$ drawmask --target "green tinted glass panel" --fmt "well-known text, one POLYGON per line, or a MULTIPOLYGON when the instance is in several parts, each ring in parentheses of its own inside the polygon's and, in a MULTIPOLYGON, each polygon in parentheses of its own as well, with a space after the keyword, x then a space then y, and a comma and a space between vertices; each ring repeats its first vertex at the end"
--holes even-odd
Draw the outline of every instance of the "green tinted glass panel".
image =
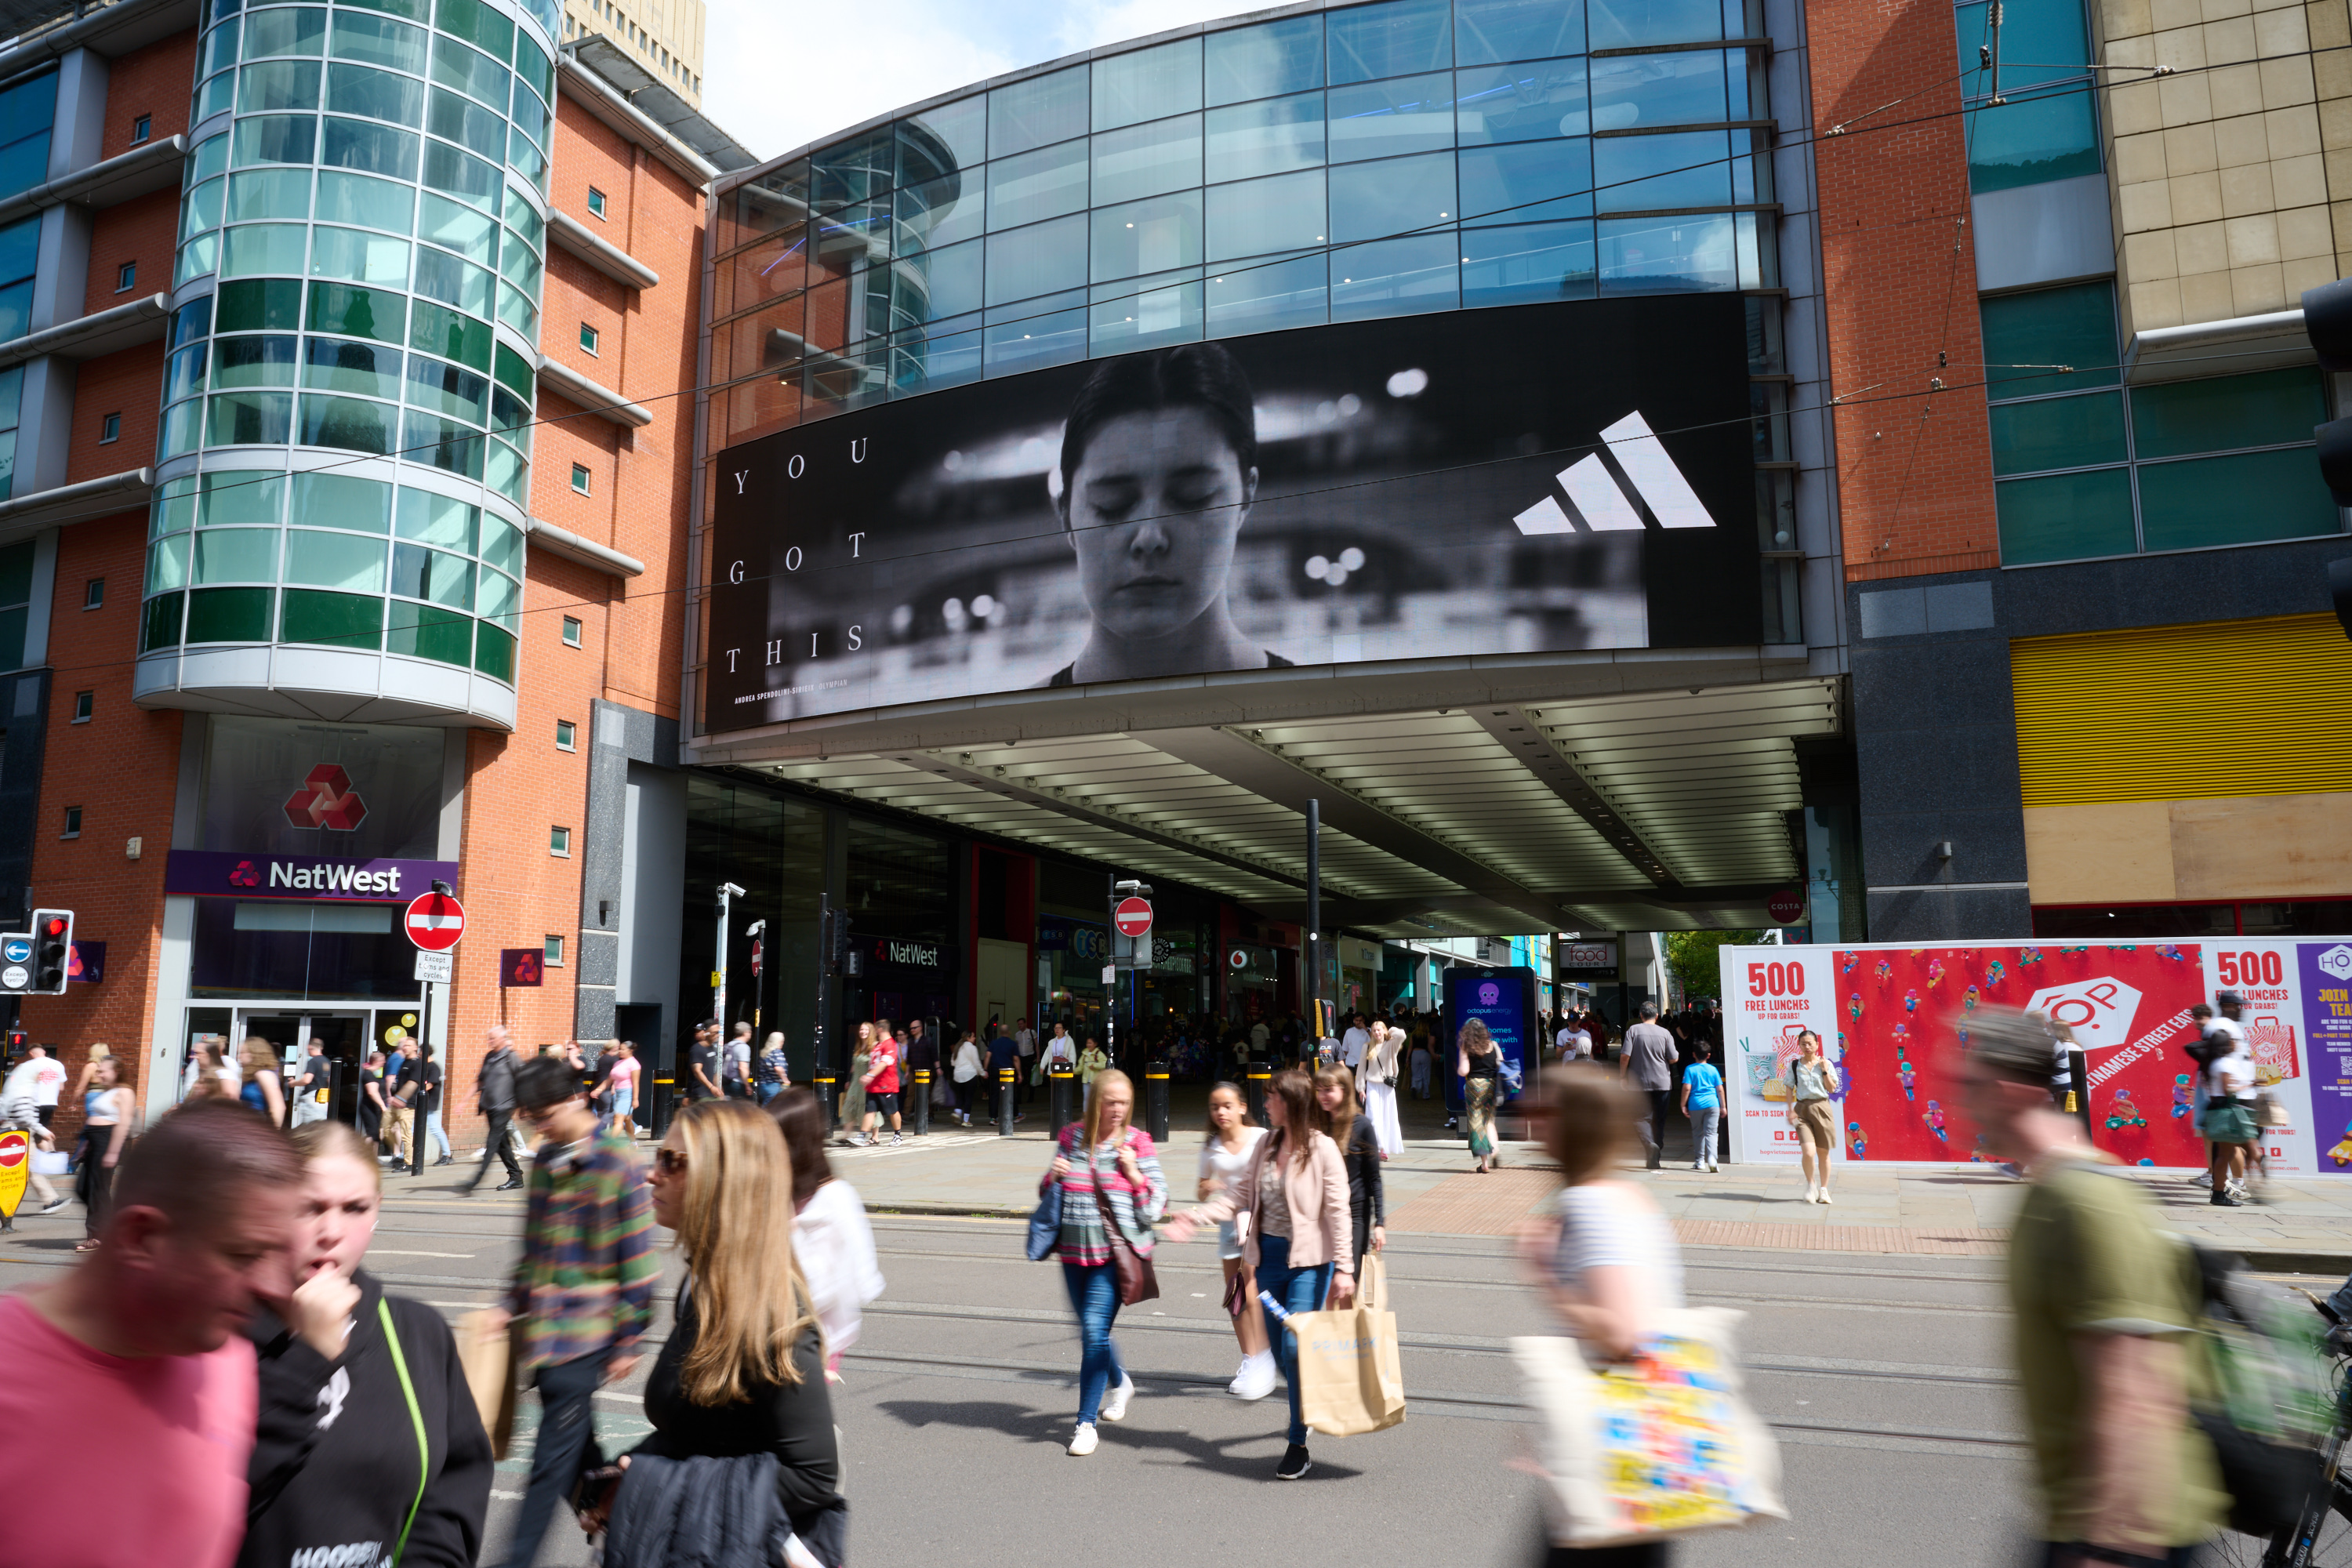
POLYGON ((527 402, 533 398, 533 375, 530 366, 513 350, 502 343, 496 348, 495 375, 497 380, 527 402))
POLYGON ((243 222, 268 219, 302 219, 310 216, 310 173, 306 170, 257 170, 238 174, 227 180, 227 221, 243 222))
POLYGON ((2327 418, 2321 373, 2312 368, 2290 368, 2253 374, 2136 387, 2131 394, 2136 455, 2146 458, 2311 441, 2315 427, 2327 418))
POLYGON ((248 59, 278 55, 317 56, 322 52, 327 12, 322 8, 271 8, 254 11, 247 17, 243 57, 248 59))
POLYGON ((347 222, 404 232, 410 226, 415 195, 412 187, 367 175, 321 171, 318 177, 318 216, 320 220, 347 222))
POLYGON ((480 559, 513 575, 520 575, 522 562, 522 532, 493 514, 486 514, 481 518, 480 559))
POLYGON ((2117 468, 2001 482, 1996 488, 2001 560, 2007 565, 2129 554, 2137 549, 2127 469, 2117 468))
POLYGON ((511 20, 478 0, 439 0, 435 16, 435 25, 441 30, 475 44, 500 60, 508 59, 512 51, 515 29, 511 20))
POLYGON ((297 328, 299 324, 303 284, 295 279, 268 279, 222 283, 217 290, 215 331, 223 332, 297 328))
POLYGON ((406 412, 403 424, 402 454, 408 461, 435 467, 478 481, 483 475, 485 437, 453 421, 414 407, 406 412))
POLYGON ((268 642, 270 638, 275 589, 257 587, 195 589, 188 596, 187 642, 268 642))
POLYGON ((319 105, 320 68, 315 61, 277 61, 247 67, 242 70, 237 108, 243 113, 317 109, 319 105))
POLYGON ((308 322, 311 329, 398 344, 404 340, 406 298, 398 293, 346 284, 320 282, 310 286, 308 322))
POLYGON ((292 589, 285 593, 280 641, 290 643, 309 643, 373 650, 381 647, 385 605, 381 599, 352 595, 292 589))
POLYGON ((174 646, 179 643, 184 595, 179 593, 169 593, 149 601, 142 615, 141 649, 142 653, 160 647, 174 646))
POLYGON ((0 669, 16 669, 24 665, 25 638, 29 609, 21 606, 0 611, 0 669))
POLYGON ((353 341, 313 337, 305 344, 302 383, 308 388, 397 400, 404 356, 398 350, 353 341))
POLYGON ((392 454, 396 437, 398 410, 392 405, 358 399, 312 394, 302 398, 298 438, 302 444, 382 455, 392 454))
POLYGON ((151 547, 146 591, 151 595, 184 588, 187 584, 187 567, 192 546, 191 535, 180 534, 158 540, 151 547))
POLYGON ((514 68, 518 75, 533 88, 541 99, 551 101, 554 94, 552 63, 548 55, 539 47, 527 33, 519 33, 514 56, 514 68))
POLYGON ((493 336, 489 324, 423 300, 414 304, 410 346, 458 362, 480 372, 491 370, 493 336))
POLYGON ((213 446, 247 445, 282 445, 288 440, 291 424, 292 398, 289 394, 249 393, 211 396, 208 443, 213 446))
POLYGON ((27 542, 0 550, 0 605, 25 604, 30 599, 35 545, 27 542))
POLYGON ((335 18, 331 53, 338 58, 363 61, 371 65, 388 67, 419 76, 425 72, 429 35, 422 29, 383 19, 341 12, 335 18))
POLYGON ((196 504, 196 484, 193 478, 170 480, 160 489, 155 500, 151 536, 158 538, 187 530, 194 525, 196 504))
POLYGON ((410 602, 394 602, 390 606, 385 648, 390 652, 418 657, 462 667, 469 665, 474 623, 471 617, 461 613, 410 602))
POLYGON ((497 627, 485 623, 478 626, 475 667, 480 672, 505 682, 512 684, 516 638, 497 627))
POLYGON ((2112 392, 1993 405, 1990 410, 1995 474, 2007 475, 2124 461, 2126 456, 2121 394, 2112 392))
POLYGON ((290 336, 227 336, 214 341, 211 384, 217 390, 293 385, 297 340, 290 336))
POLYGON ((2337 534, 2340 520, 2310 450, 2288 449, 2142 466, 2139 470, 2144 544, 2149 552, 2243 544, 2283 539, 2337 534))
POLYGON ((475 550, 478 509, 459 500, 422 489, 403 489, 399 495, 396 531, 401 538, 420 541, 471 554, 475 550))
MULTIPOLYGON (((2088 46, 2083 9, 2074 0, 2027 0, 2005 5, 2002 16, 2000 87, 2005 104, 1976 108, 1966 120, 1971 188, 1979 194, 2100 172, 2088 68, 2088 46)), ((1988 4, 1957 6, 1955 17, 1964 92, 1973 104, 1990 95, 1993 84, 1980 64, 1980 47, 1992 44, 1988 4)))
POLYGON ((2119 378, 2113 284, 2102 281, 1983 299, 1979 305, 1989 395, 1997 399, 2116 384, 2119 378), (2070 373, 2042 368, 2058 365, 2074 367, 2070 373))
POLYGON ((387 531, 392 488, 383 482, 330 473, 309 473, 293 477, 291 523, 364 531, 381 534, 387 531))
POLYGON ((428 17, 429 9, 425 0, 345 0, 345 3, 360 5, 369 9, 423 22, 428 17))
POLYGON ((273 581, 278 577, 278 531, 272 529, 207 530, 197 532, 194 563, 194 582, 199 584, 273 581))
POLYGON ((201 521, 205 527, 238 526, 275 527, 279 521, 286 490, 286 476, 263 470, 226 470, 204 475, 201 521))

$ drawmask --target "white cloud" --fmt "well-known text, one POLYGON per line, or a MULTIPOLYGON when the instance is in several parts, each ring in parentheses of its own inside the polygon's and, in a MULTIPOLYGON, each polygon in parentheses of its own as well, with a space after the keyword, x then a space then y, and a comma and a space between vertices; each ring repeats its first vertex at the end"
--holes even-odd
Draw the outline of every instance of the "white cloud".
POLYGON ((705 110, 718 123, 763 159, 895 109, 1020 67, 1252 9, 1251 0, 709 0, 705 60, 705 110))

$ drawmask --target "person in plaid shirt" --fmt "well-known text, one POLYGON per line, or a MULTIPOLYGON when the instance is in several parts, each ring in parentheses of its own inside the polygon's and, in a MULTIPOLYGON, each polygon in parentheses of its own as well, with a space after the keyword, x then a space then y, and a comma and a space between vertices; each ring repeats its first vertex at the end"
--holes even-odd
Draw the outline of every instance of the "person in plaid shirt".
POLYGON ((507 1562, 508 1568, 530 1568, 559 1502, 571 1491, 593 1437, 591 1401, 598 1386, 625 1380, 637 1364, 639 1340, 648 1326, 659 1264, 650 1251, 651 1218, 645 1173, 629 1142, 600 1124, 582 1089, 579 1074, 560 1058, 541 1057, 522 1063, 514 1074, 518 1114, 542 1137, 529 1181, 523 1251, 502 1308, 520 1321, 520 1366, 540 1390, 541 1412, 530 1480, 507 1562))

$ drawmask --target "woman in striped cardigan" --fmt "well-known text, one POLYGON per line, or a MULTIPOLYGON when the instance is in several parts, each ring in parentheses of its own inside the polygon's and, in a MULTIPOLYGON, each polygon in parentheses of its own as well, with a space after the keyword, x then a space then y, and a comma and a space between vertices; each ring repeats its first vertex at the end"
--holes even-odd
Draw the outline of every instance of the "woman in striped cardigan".
POLYGON ((1167 1184, 1150 1137, 1131 1125, 1135 1089, 1125 1073, 1111 1068, 1095 1077, 1084 1119, 1063 1129, 1045 1182, 1058 1183, 1062 1190, 1062 1222, 1057 1249, 1082 1338, 1079 1410, 1068 1453, 1082 1458, 1097 1448, 1097 1420, 1123 1420, 1135 1388, 1118 1360, 1111 1331, 1120 1302, 1104 1210, 1138 1253, 1149 1258, 1155 1241, 1151 1228, 1167 1207, 1167 1184))

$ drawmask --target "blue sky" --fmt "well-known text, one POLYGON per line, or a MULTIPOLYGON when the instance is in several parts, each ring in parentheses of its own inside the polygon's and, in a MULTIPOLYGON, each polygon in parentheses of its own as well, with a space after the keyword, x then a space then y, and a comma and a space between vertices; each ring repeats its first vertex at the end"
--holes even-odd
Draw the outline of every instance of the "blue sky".
POLYGON ((1261 8, 1268 0, 709 0, 703 102, 706 112, 759 156, 769 157, 904 104, 1022 66, 1171 27, 1261 8))

